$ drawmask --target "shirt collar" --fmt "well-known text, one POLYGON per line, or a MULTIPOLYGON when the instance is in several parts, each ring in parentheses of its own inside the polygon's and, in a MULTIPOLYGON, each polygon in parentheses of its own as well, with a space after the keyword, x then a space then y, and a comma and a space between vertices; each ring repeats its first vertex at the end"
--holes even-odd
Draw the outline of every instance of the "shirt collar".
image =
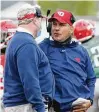
POLYGON ((26 29, 22 27, 18 27, 17 30, 19 32, 24 32, 29 34, 33 36, 33 34, 29 31, 26 29))
POLYGON ((69 44, 65 45, 62 45, 64 46, 57 44, 59 45, 56 45, 52 37, 50 37, 50 43, 52 46, 63 47, 63 46, 74 47, 78 45, 78 41, 76 39, 72 38, 69 44))
MULTIPOLYGON (((73 42, 78 42, 78 40, 74 38, 71 38, 71 40, 70 44, 73 42)), ((51 41, 55 42, 54 41, 53 39, 50 35, 50 39, 49 37, 50 41, 51 41)))

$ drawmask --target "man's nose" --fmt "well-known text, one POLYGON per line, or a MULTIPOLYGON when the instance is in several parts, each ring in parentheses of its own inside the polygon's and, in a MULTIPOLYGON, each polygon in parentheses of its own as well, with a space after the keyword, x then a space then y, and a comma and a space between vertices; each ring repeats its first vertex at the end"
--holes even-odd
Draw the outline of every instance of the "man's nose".
POLYGON ((59 30, 60 29, 59 25, 56 25, 55 30, 59 30))

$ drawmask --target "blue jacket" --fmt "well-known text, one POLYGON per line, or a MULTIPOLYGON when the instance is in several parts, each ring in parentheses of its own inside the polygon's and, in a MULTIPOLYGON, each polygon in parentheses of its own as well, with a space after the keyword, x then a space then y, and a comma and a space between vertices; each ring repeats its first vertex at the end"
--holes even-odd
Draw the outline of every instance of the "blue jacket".
POLYGON ((61 109, 65 111, 70 109, 73 101, 80 97, 87 99, 91 98, 92 100, 94 96, 94 90, 96 77, 95 76, 92 66, 89 56, 85 48, 82 47, 82 46, 75 42, 70 43, 72 44, 63 45, 63 46, 59 44, 55 43, 55 42, 48 39, 45 39, 44 41, 40 43, 40 46, 45 53, 49 60, 51 67, 53 73, 55 77, 55 86, 56 84, 55 90, 55 94, 54 98, 58 103, 59 101, 61 109))
POLYGON ((5 107, 15 106, 18 105, 30 103, 34 105, 33 106, 37 111, 38 112, 44 112, 44 104, 42 100, 42 95, 50 97, 52 97, 52 90, 53 82, 53 78, 49 63, 47 58, 43 51, 39 48, 32 36, 32 35, 29 34, 24 32, 16 32, 16 33, 10 42, 7 49, 6 54, 6 61, 4 73, 4 100, 3 100, 5 107))

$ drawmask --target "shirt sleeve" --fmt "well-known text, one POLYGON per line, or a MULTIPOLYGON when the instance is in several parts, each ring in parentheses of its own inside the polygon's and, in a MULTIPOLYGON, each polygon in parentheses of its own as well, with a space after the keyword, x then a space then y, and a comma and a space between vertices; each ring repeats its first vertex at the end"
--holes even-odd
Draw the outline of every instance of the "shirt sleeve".
POLYGON ((96 78, 92 65, 90 58, 87 51, 86 52, 86 65, 87 79, 87 86, 89 87, 91 95, 90 93, 90 99, 93 99, 94 95, 94 90, 95 86, 96 78))
POLYGON ((17 54, 17 63, 19 75, 21 80, 24 91, 26 98, 27 99, 29 103, 33 104, 33 106, 36 110, 38 112, 44 112, 44 104, 43 104, 41 91, 39 83, 39 74, 38 67, 39 57, 37 51, 36 46, 32 44, 27 44, 25 45, 19 49, 18 53, 17 54))

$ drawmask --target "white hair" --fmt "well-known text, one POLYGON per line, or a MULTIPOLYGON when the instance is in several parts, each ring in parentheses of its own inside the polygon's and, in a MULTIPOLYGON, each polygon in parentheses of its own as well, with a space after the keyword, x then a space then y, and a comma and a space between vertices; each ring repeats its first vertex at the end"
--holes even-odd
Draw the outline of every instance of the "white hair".
MULTIPOLYGON (((27 14, 35 14, 36 12, 36 11, 35 7, 29 4, 24 4, 19 10, 17 14, 17 18, 22 18, 27 14)), ((29 18, 26 18, 22 20, 17 20, 20 22, 17 24, 26 24, 30 22, 33 18, 27 19, 29 18)))

